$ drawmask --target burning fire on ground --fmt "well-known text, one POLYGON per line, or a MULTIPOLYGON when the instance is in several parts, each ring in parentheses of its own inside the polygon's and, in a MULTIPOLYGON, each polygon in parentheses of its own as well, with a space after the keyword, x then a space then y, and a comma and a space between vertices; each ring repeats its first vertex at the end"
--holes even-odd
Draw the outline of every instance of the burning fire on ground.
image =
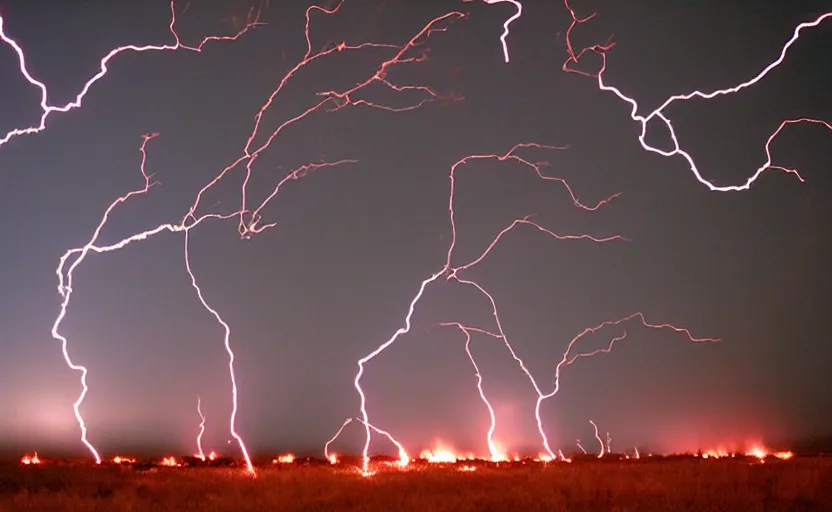
MULTIPOLYGON (((545 464, 558 462, 572 463, 575 458, 564 454, 562 450, 557 450, 557 456, 553 457, 546 454, 539 454, 533 457, 510 456, 492 457, 477 456, 470 452, 465 453, 456 451, 438 442, 434 448, 421 451, 417 459, 410 459, 403 450, 396 461, 382 462, 383 466, 407 469, 426 465, 453 465, 458 472, 476 472, 477 464, 522 463, 532 462, 545 464)), ((748 443, 745 450, 730 450, 724 447, 718 447, 702 450, 697 453, 672 454, 668 456, 685 456, 709 459, 752 458, 763 463, 772 458, 787 461, 795 457, 792 451, 773 451, 758 443, 748 443)), ((614 453, 606 452, 601 457, 590 453, 578 455, 601 459, 616 460, 639 460, 643 458, 638 449, 634 448, 632 453, 614 453)), ((167 456, 151 464, 167 467, 186 467, 192 465, 173 456, 167 456)), ((270 460, 273 465, 288 465, 298 461, 298 457, 291 453, 285 453, 270 460)), ((20 460, 20 464, 27 466, 45 464, 36 451, 32 455, 26 454, 20 460)), ((137 463, 137 458, 118 455, 110 459, 114 465, 132 465, 137 463)), ((336 453, 329 453, 323 460, 323 464, 338 465, 341 461, 336 453)), ((219 460, 219 455, 213 451, 207 456, 193 456, 202 462, 219 460)), ((646 456, 652 458, 653 453, 646 456)), ((308 458, 301 460, 312 461, 308 458)))

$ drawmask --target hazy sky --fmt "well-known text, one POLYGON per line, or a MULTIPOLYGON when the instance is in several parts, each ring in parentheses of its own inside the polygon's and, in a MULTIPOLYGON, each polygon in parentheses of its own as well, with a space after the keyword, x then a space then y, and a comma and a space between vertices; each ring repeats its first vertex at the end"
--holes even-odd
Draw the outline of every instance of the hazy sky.
MULTIPOLYGON (((248 191, 252 202, 264 199, 288 170, 308 162, 352 158, 360 163, 319 171, 287 185, 262 213, 277 227, 241 241, 234 221, 208 222, 191 231, 191 262, 206 298, 231 326, 239 389, 238 429, 254 452, 320 450, 345 419, 360 412, 352 382, 358 361, 399 329, 421 281, 443 267, 450 239, 447 207, 450 165, 471 153, 503 153, 520 141, 567 146, 566 150, 524 152, 531 161, 548 160, 544 173, 565 178, 586 204, 621 192, 616 201, 594 213, 575 209, 562 187, 515 163, 474 162, 458 170, 456 265, 472 260, 513 220, 535 212, 538 223, 564 234, 623 235, 629 242, 556 241, 527 226, 511 231, 485 261, 465 275, 493 293, 508 340, 542 386, 550 387, 560 355, 573 335, 590 326, 640 311, 652 322, 684 326, 697 336, 722 338, 719 344, 693 344, 682 335, 627 325, 628 337, 610 354, 582 360, 562 372, 560 393, 542 407, 542 415, 552 446, 572 450, 578 437, 591 446, 593 419, 619 449, 637 444, 663 450, 695 448, 721 442, 828 435, 832 430, 829 363, 830 255, 831 132, 815 125, 788 128, 771 146, 776 164, 799 169, 806 183, 779 171, 766 172, 748 192, 713 193, 696 181, 685 160, 644 152, 626 103, 598 89, 595 79, 562 72, 569 13, 560 2, 528 2, 509 39, 512 62, 505 64, 499 39, 510 4, 354 0, 333 17, 313 16, 312 49, 342 41, 404 43, 433 18, 455 9, 471 14, 426 41, 428 61, 392 69, 386 78, 398 84, 422 84, 465 101, 432 103, 412 112, 394 113, 360 107, 313 115, 285 130, 256 162, 248 191)), ((118 208, 101 234, 105 244, 184 216, 198 190, 240 155, 260 106, 305 51, 303 4, 271 1, 258 27, 237 41, 212 43, 202 52, 123 53, 111 61, 108 75, 94 85, 80 109, 50 117, 46 132, 17 138, 0 147, 0 354, 0 442, 17 450, 83 450, 71 405, 80 392, 79 373, 69 370, 50 331, 60 306, 55 268, 63 251, 86 243, 111 200, 142 185, 139 148, 143 133, 160 132, 148 145, 147 169, 162 185, 118 208)), ((74 295, 62 327, 75 362, 88 366, 90 391, 82 408, 93 442, 105 455, 141 447, 191 453, 198 428, 197 394, 207 418, 206 448, 236 454, 229 437, 230 387, 222 328, 197 300, 184 266, 182 234, 162 234, 115 253, 89 256, 75 273, 74 295)), ((673 93, 725 87, 747 79, 775 59, 796 25, 822 14, 821 2, 745 2, 574 1, 578 14, 599 14, 572 34, 578 47, 614 39, 605 80, 640 100, 644 114, 673 93)), ((434 326, 452 320, 496 331, 489 302, 469 288, 441 279, 426 291, 413 316, 413 329, 367 365, 363 380, 371 420, 417 451, 438 441, 484 454, 488 419, 460 331, 434 326)), ((706 178, 720 185, 743 183, 765 159, 764 142, 783 119, 806 116, 832 120, 828 59, 832 20, 804 32, 783 64, 755 88, 732 96, 676 104, 665 112, 706 178)), ((31 73, 48 85, 54 105, 72 100, 109 50, 121 44, 169 44, 169 6, 162 0, 142 3, 0 1, 5 31, 25 49, 31 73)), ((496 439, 511 449, 541 450, 534 419, 535 391, 500 341, 476 336, 471 345, 497 416, 496 439)), ((345 89, 370 76, 391 50, 336 52, 295 74, 263 119, 265 134, 321 99, 316 92, 345 89)), ((0 44, 0 133, 38 122, 40 92, 21 77, 14 51, 0 44)), ((179 35, 191 45, 207 35, 232 34, 253 1, 177 5, 179 35)), ((241 167, 204 197, 202 211, 232 212, 240 206, 241 167)), ((373 87, 360 98, 404 107, 423 96, 373 87)), ((335 449, 357 451, 364 431, 351 426, 335 449)), ((622 329, 609 329, 584 341, 584 351, 602 347, 622 329)), ((651 125, 648 141, 667 148, 667 132, 651 125)), ((582 68, 597 70, 598 58, 588 57, 582 68)))

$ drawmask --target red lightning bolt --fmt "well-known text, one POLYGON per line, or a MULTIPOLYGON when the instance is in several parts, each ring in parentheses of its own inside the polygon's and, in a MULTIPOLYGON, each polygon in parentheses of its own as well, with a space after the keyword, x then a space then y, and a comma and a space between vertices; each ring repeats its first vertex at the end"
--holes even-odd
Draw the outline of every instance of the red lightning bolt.
POLYGON ((205 215, 197 219, 189 226, 168 224, 164 224, 150 230, 126 238, 114 244, 103 246, 96 245, 102 230, 107 222, 112 211, 119 205, 136 196, 146 194, 155 183, 147 173, 145 167, 147 155, 146 150, 147 143, 159 134, 144 135, 140 149, 141 157, 140 171, 145 181, 144 187, 132 191, 118 198, 109 205, 90 239, 84 246, 68 250, 60 259, 56 271, 59 281, 58 290, 62 297, 59 313, 52 327, 52 336, 61 342, 62 352, 66 363, 73 370, 81 372, 81 393, 73 405, 75 416, 81 429, 81 440, 93 455, 97 463, 102 462, 98 452, 87 438, 87 428, 79 409, 88 391, 87 380, 88 368, 73 362, 68 351, 68 341, 59 331, 60 326, 67 313, 73 290, 73 274, 76 269, 86 258, 90 252, 103 253, 118 250, 134 242, 145 240, 151 236, 164 231, 175 232, 187 231, 210 218, 219 219, 232 217, 213 214, 205 215), (75 257, 71 264, 65 269, 70 257, 75 257))
MULTIPOLYGON (((333 163, 311 164, 298 168, 278 183, 274 190, 252 213, 247 215, 247 188, 252 172, 252 166, 260 154, 267 150, 274 139, 287 127, 318 111, 338 111, 350 105, 361 105, 396 112, 412 110, 436 99, 438 94, 426 86, 407 85, 398 86, 387 80, 386 75, 391 68, 399 64, 422 62, 425 56, 408 56, 410 51, 433 33, 446 31, 449 26, 443 24, 464 17, 462 13, 452 12, 433 19, 403 45, 368 43, 353 45, 343 43, 313 54, 310 35, 311 12, 318 11, 331 15, 339 11, 344 2, 340 2, 333 8, 328 10, 314 5, 306 10, 305 36, 307 43, 307 51, 303 59, 288 72, 256 115, 253 130, 243 150, 243 155, 226 167, 212 180, 200 190, 188 213, 183 220, 183 225, 193 218, 204 193, 240 165, 245 164, 245 177, 242 187, 242 205, 240 209, 239 234, 244 237, 249 237, 276 225, 272 223, 257 226, 261 219, 260 211, 277 195, 282 185, 290 179, 298 179, 310 171, 343 163, 354 163, 354 160, 343 160, 333 163), (318 94, 322 99, 278 126, 257 149, 253 149, 253 142, 258 135, 261 119, 289 79, 302 68, 311 62, 337 51, 358 50, 367 48, 394 49, 394 56, 384 61, 371 76, 344 91, 327 91, 318 94), (354 99, 355 94, 376 81, 396 91, 424 91, 428 96, 414 105, 396 108, 376 103, 360 98, 354 99)), ((243 451, 250 471, 254 471, 243 442, 234 429, 234 420, 237 409, 237 389, 233 366, 234 354, 230 346, 230 328, 215 309, 206 302, 191 268, 188 250, 188 237, 186 231, 185 242, 185 252, 186 266, 193 285, 203 305, 223 327, 225 332, 224 343, 229 356, 229 371, 231 375, 233 403, 231 419, 231 431, 243 451)), ((369 435, 371 427, 365 415, 362 420, 369 435)))
POLYGON ((501 335, 483 329, 468 327, 456 322, 448 322, 438 324, 442 326, 456 327, 462 331, 466 338, 465 349, 467 355, 474 369, 477 380, 477 388, 481 399, 488 409, 490 420, 490 425, 487 434, 487 443, 492 461, 500 461, 504 459, 502 451, 498 449, 494 442, 493 437, 496 427, 496 416, 494 410, 486 396, 482 387, 483 379, 480 370, 470 349, 470 345, 472 340, 471 333, 475 332, 487 335, 497 339, 502 339, 501 335))
MULTIPOLYGON (((302 60, 287 73, 255 116, 254 127, 239 158, 226 167, 198 192, 192 206, 179 224, 165 224, 106 246, 97 245, 100 232, 113 209, 133 196, 147 193, 153 183, 145 171, 146 144, 155 134, 145 136, 141 147, 141 170, 146 185, 115 200, 105 212, 90 241, 82 247, 69 250, 62 256, 57 270, 63 302, 51 333, 61 342, 64 357, 70 369, 81 372, 82 392, 73 407, 82 432, 82 441, 100 463, 99 454, 87 438, 87 429, 79 409, 88 390, 86 382, 87 368, 73 363, 68 354, 67 341, 58 331, 67 309, 72 292, 73 272, 90 252, 110 252, 164 231, 184 233, 184 253, 186 269, 202 306, 223 326, 225 347, 228 354, 232 391, 231 433, 240 446, 250 472, 254 470, 244 442, 236 431, 237 399, 238 393, 234 368, 235 355, 230 346, 231 328, 205 299, 191 267, 189 249, 189 231, 204 220, 237 217, 239 235, 247 238, 275 226, 274 222, 261 225, 263 210, 288 180, 301 178, 311 171, 357 161, 344 159, 333 162, 311 163, 295 169, 279 182, 270 195, 254 210, 248 208, 248 187, 254 163, 284 129, 316 112, 334 112, 350 106, 363 106, 397 112, 412 110, 438 98, 438 94, 426 86, 393 84, 386 77, 393 66, 424 61, 426 54, 412 55, 412 51, 433 33, 447 30, 447 23, 463 17, 462 13, 452 12, 434 19, 404 44, 365 43, 350 45, 344 42, 313 54, 310 33, 312 11, 332 15, 339 11, 343 2, 330 9, 314 6, 306 10, 305 32, 307 51, 302 60), (384 61, 372 75, 347 90, 318 92, 320 100, 287 120, 266 136, 263 144, 255 147, 254 140, 260 137, 260 121, 289 79, 307 64, 336 52, 369 49, 391 50, 394 56, 384 61), (246 170, 241 191, 241 208, 230 214, 196 215, 204 193, 241 165, 246 170), (362 89, 375 82, 396 91, 418 91, 426 95, 412 106, 396 107, 379 104, 358 96, 362 89), (75 258, 68 268, 64 269, 70 257, 75 258)), ((441 269, 423 281, 411 302, 403 326, 371 353, 359 360, 354 385, 360 396, 362 418, 354 418, 365 426, 366 438, 363 453, 363 472, 370 475, 368 452, 372 431, 387 436, 400 450, 400 461, 408 461, 406 450, 388 433, 369 423, 366 397, 359 383, 366 364, 411 329, 411 318, 427 286, 442 277, 475 288, 489 300, 499 334, 448 322, 466 334, 466 351, 475 369, 480 395, 492 415, 488 436, 489 449, 495 459, 499 456, 492 439, 496 419, 482 388, 482 377, 470 350, 471 332, 479 332, 501 339, 530 380, 538 395, 535 416, 546 450, 552 456, 539 413, 541 403, 559 390, 560 369, 583 357, 608 351, 627 334, 612 339, 607 348, 587 353, 572 354, 571 350, 578 340, 602 327, 614 325, 638 317, 645 327, 670 328, 684 333, 693 341, 717 341, 709 338, 695 338, 686 330, 666 324, 648 324, 641 312, 588 329, 572 340, 556 368, 553 392, 544 393, 509 343, 501 325, 494 298, 479 283, 458 277, 461 273, 482 262, 505 234, 520 226, 530 226, 555 239, 585 239, 597 242, 624 240, 622 236, 560 235, 532 221, 529 216, 516 220, 502 230, 479 257, 464 265, 452 266, 456 237, 454 206, 455 171, 459 165, 478 159, 512 161, 533 169, 542 180, 562 182, 576 207, 592 211, 613 199, 617 194, 590 206, 580 203, 564 180, 543 175, 539 168, 543 165, 518 157, 515 152, 522 148, 560 149, 537 144, 519 144, 503 155, 471 155, 453 164, 450 173, 449 212, 452 235, 445 263, 441 269)), ((601 70, 595 75, 600 89, 611 92, 632 106, 631 118, 643 126, 639 141, 645 149, 665 156, 682 155, 688 162, 697 179, 714 191, 746 190, 764 170, 771 168, 794 174, 802 180, 796 170, 773 165, 769 147, 774 138, 789 124, 809 122, 832 128, 828 122, 805 118, 784 121, 765 143, 766 161, 742 186, 717 187, 703 178, 690 155, 681 149, 669 119, 663 112, 672 102, 698 97, 706 99, 737 92, 756 83, 782 62, 788 49, 798 39, 801 29, 818 26, 832 12, 797 27, 778 58, 754 78, 735 87, 704 93, 699 91, 671 97, 657 109, 645 116, 638 115, 638 104, 616 88, 605 84, 602 76, 606 65, 606 53, 613 45, 597 45, 575 53, 570 38, 572 28, 592 18, 579 19, 566 0, 565 4, 572 16, 572 23, 567 31, 567 59, 563 70, 590 75, 568 67, 589 50, 602 58, 601 70), (659 118, 667 127, 674 144, 673 151, 663 151, 644 142, 647 123, 659 118)), ((53 112, 66 112, 79 106, 92 85, 106 74, 108 61, 122 51, 177 50, 201 51, 204 44, 212 40, 234 40, 257 24, 256 17, 234 36, 207 37, 196 47, 183 45, 174 29, 175 11, 172 1, 170 30, 175 40, 175 44, 160 46, 124 46, 111 51, 101 61, 100 72, 87 82, 74 101, 63 106, 49 106, 46 86, 29 75, 21 47, 6 35, 0 18, 0 37, 17 52, 23 77, 42 90, 42 113, 39 125, 10 131, 0 139, 0 146, 16 136, 45 130, 47 117, 53 112)), ((501 40, 506 61, 510 59, 506 42, 510 24, 521 16, 522 5, 516 0, 484 0, 490 4, 506 1, 516 6, 517 12, 505 22, 501 40)), ((198 411, 203 421, 197 441, 202 455, 201 438, 204 429, 204 419, 198 397, 198 411)), ((348 419, 324 449, 328 456, 328 446, 353 419, 348 419)), ((605 452, 596 427, 596 437, 605 452)))
POLYGON ((594 435, 600 446, 600 451, 598 457, 600 459, 605 455, 605 451, 604 444, 599 435, 598 427, 593 420, 589 420, 590 424, 594 427, 594 435))
POLYGON ((63 296, 59 314, 54 323, 52 330, 52 336, 61 342, 63 356, 68 366, 73 370, 81 372, 81 378, 82 392, 73 405, 75 415, 81 429, 81 440, 93 454, 97 463, 102 462, 99 454, 87 438, 87 428, 80 412, 80 407, 88 391, 86 380, 88 371, 86 367, 75 364, 69 356, 67 339, 59 333, 59 327, 66 314, 73 290, 73 272, 83 261, 97 240, 101 231, 106 223, 110 214, 115 207, 134 196, 147 193, 153 184, 145 169, 146 157, 146 143, 158 134, 144 135, 140 151, 142 156, 140 169, 145 182, 144 187, 130 192, 114 201, 107 209, 88 243, 81 248, 68 251, 62 257, 56 271, 59 278, 58 292, 63 296), (76 258, 65 272, 63 268, 69 256, 77 254, 76 258))
MULTIPOLYGON (((394 438, 390 433, 362 420, 361 418, 354 418, 350 417, 342 424, 333 437, 328 440, 324 447, 324 456, 332 463, 337 460, 335 454, 329 451, 329 446, 339 437, 346 427, 354 421, 358 421, 370 429, 386 437, 398 448, 399 458, 397 465, 402 468, 407 466, 411 460, 407 452, 401 443, 394 438)), ((368 476, 373 473, 368 473, 365 468, 364 474, 368 476)))
POLYGON ((197 407, 197 411, 200 417, 201 421, 199 427, 199 432, 196 439, 196 442, 198 450, 197 457, 204 461, 206 460, 202 444, 202 438, 205 431, 205 425, 206 419, 201 409, 201 399, 198 394, 197 407))
POLYGON ((570 13, 572 20, 566 32, 566 48, 568 56, 562 67, 565 72, 576 73, 595 78, 600 90, 610 92, 631 106, 630 118, 641 125, 641 132, 638 138, 641 145, 645 150, 667 157, 679 155, 685 159, 697 180, 713 191, 740 191, 749 189, 761 174, 768 169, 776 169, 796 176, 800 181, 804 181, 797 170, 773 164, 770 148, 772 142, 787 125, 805 123, 815 124, 832 130, 830 122, 811 118, 785 119, 767 139, 765 146, 766 159, 744 183, 739 185, 719 186, 703 177, 692 156, 682 149, 672 124, 665 111, 674 102, 688 100, 694 98, 710 99, 719 96, 732 94, 755 85, 785 60, 788 50, 797 40, 804 29, 816 27, 827 19, 832 18, 832 12, 824 13, 813 20, 799 24, 794 30, 791 37, 782 48, 779 56, 752 78, 735 86, 706 92, 696 90, 690 93, 670 96, 657 108, 646 115, 639 115, 640 107, 635 99, 627 96, 618 88, 606 84, 604 80, 607 53, 615 44, 609 42, 584 48, 576 53, 571 40, 571 32, 577 25, 590 21, 596 13, 580 19, 568 0, 564 0, 565 7, 570 13), (645 140, 648 122, 658 120, 665 125, 673 143, 672 150, 664 150, 648 144, 645 140), (570 66, 577 64, 586 53, 593 53, 601 58, 600 70, 595 73, 578 70, 570 66))
POLYGON ((0 40, 11 46, 18 56, 20 72, 30 84, 40 89, 41 93, 41 116, 38 124, 23 128, 17 128, 8 132, 0 138, 0 147, 16 136, 38 133, 45 130, 48 117, 55 112, 66 112, 81 107, 84 98, 94 84, 107 74, 109 62, 118 55, 125 52, 164 51, 186 50, 196 52, 202 52, 204 46, 210 41, 232 41, 237 39, 254 27, 261 24, 255 11, 249 12, 249 19, 245 26, 233 36, 212 36, 206 37, 196 46, 192 46, 182 43, 175 29, 176 17, 175 2, 171 0, 170 5, 171 19, 169 25, 169 29, 174 39, 174 43, 165 45, 127 45, 118 47, 110 51, 100 60, 99 71, 86 82, 73 101, 62 105, 50 105, 48 90, 46 85, 32 76, 28 69, 24 52, 20 45, 6 34, 4 30, 4 19, 0 15, 0 40))
POLYGON ((203 306, 221 325, 224 331, 224 345, 229 357, 228 365, 232 389, 232 409, 230 417, 230 432, 233 438, 237 441, 245 460, 248 471, 253 474, 256 472, 245 444, 241 436, 236 432, 236 417, 238 410, 238 392, 234 367, 235 355, 230 345, 231 330, 229 326, 215 309, 210 306, 204 297, 202 291, 198 285, 190 263, 189 242, 189 230, 186 229, 184 239, 184 259, 187 272, 191 279, 192 286, 195 290, 200 301, 203 306))
MULTIPOLYGON (((594 210, 607 203, 617 196, 617 194, 603 200, 592 206, 587 206, 579 201, 565 180, 544 175, 540 169, 546 162, 532 162, 519 156, 515 152, 520 149, 532 148, 543 149, 562 149, 557 147, 533 143, 517 144, 504 154, 470 155, 460 160, 451 167, 450 174, 449 211, 451 231, 451 239, 446 261, 440 270, 421 282, 418 292, 411 301, 404 322, 404 326, 400 328, 387 340, 358 361, 358 371, 354 379, 354 385, 360 397, 361 417, 365 425, 365 444, 362 452, 363 460, 363 473, 370 474, 368 453, 371 437, 366 397, 360 383, 366 364, 391 345, 401 336, 409 332, 411 328, 411 320, 416 306, 428 285, 447 273, 446 280, 455 279, 460 282, 474 286, 488 296, 487 292, 474 282, 461 280, 457 276, 458 272, 468 268, 476 262, 482 261, 502 235, 520 225, 529 225, 550 236, 559 239, 587 239, 599 242, 617 240, 619 236, 596 238, 589 235, 560 235, 526 218, 515 221, 499 234, 497 238, 482 255, 474 262, 456 268, 452 267, 452 259, 456 241, 456 228, 454 207, 455 189, 455 175, 457 168, 464 164, 478 160, 489 159, 504 162, 508 161, 518 163, 533 170, 539 178, 545 181, 557 181, 565 187, 572 201, 577 207, 587 210, 594 210)), ((521 364, 529 377, 531 376, 506 342, 515 359, 521 364)), ((505 338, 501 328, 499 334, 505 338)))
POLYGON ((518 226, 527 225, 550 237, 561 240, 570 239, 585 239, 597 242, 607 242, 626 239, 618 235, 598 238, 588 234, 572 235, 558 234, 530 220, 528 216, 514 221, 499 233, 482 254, 469 263, 457 266, 452 265, 457 230, 455 220, 454 200, 455 188, 455 172, 462 164, 481 159, 493 159, 499 161, 513 161, 533 170, 540 179, 547 181, 558 181, 565 187, 574 205, 585 210, 594 211, 618 196, 618 193, 589 206, 580 202, 564 179, 544 175, 541 170, 543 162, 533 162, 517 155, 516 150, 529 148, 544 149, 563 149, 558 147, 529 143, 515 145, 504 155, 471 155, 460 160, 451 167, 450 176, 449 213, 451 229, 451 239, 445 264, 441 269, 422 282, 417 293, 410 303, 403 327, 399 329, 386 341, 358 362, 359 369, 354 379, 354 385, 359 394, 362 418, 365 423, 366 438, 363 453, 363 472, 369 474, 369 455, 370 432, 365 393, 360 385, 365 365, 411 329, 412 315, 427 286, 445 274, 447 280, 454 280, 475 289, 488 299, 497 328, 496 333, 483 329, 468 327, 453 321, 441 325, 458 327, 466 336, 466 351, 476 372, 480 396, 489 411, 491 422, 487 436, 488 447, 493 460, 504 460, 506 456, 497 449, 493 439, 496 423, 495 414, 482 388, 482 376, 470 350, 470 332, 477 332, 489 335, 503 341, 511 356, 519 365, 537 393, 535 413, 538 429, 548 456, 552 459, 558 457, 550 447, 540 414, 540 407, 545 400, 555 395, 559 389, 560 369, 580 358, 603 352, 609 352, 617 341, 622 340, 624 336, 613 338, 608 347, 588 353, 572 354, 572 349, 580 339, 605 327, 617 325, 637 317, 645 327, 660 329, 669 328, 686 335, 693 342, 719 341, 713 338, 694 338, 688 330, 668 324, 652 324, 647 322, 641 312, 617 320, 604 322, 598 326, 586 329, 570 341, 561 361, 555 369, 555 383, 551 392, 544 392, 509 342, 501 323, 495 298, 475 281, 460 278, 459 274, 483 261, 504 235, 518 226))
MULTIPOLYGON (((108 209, 89 243, 83 247, 70 250, 61 258, 57 272, 60 280, 59 292, 65 297, 52 334, 62 342, 64 356, 70 368, 82 372, 82 393, 74 405, 75 414, 82 431, 82 440, 99 463, 101 458, 87 438, 87 429, 80 412, 80 406, 88 390, 86 383, 87 369, 72 362, 67 351, 67 340, 58 333, 58 327, 65 315, 71 293, 72 273, 90 251, 100 253, 118 250, 134 242, 145 240, 163 231, 184 233, 184 248, 185 266, 200 303, 220 324, 224 331, 224 346, 228 354, 232 393, 232 410, 230 418, 230 432, 239 445, 249 471, 254 474, 254 468, 242 437, 236 432, 236 419, 238 407, 238 392, 234 367, 235 355, 230 345, 231 329, 215 308, 211 307, 204 297, 190 263, 189 231, 207 219, 239 218, 239 232, 244 238, 257 234, 276 223, 258 226, 263 208, 272 200, 287 181, 299 179, 314 170, 357 161, 345 159, 334 162, 310 163, 291 171, 253 212, 247 209, 247 187, 253 164, 285 128, 318 111, 331 112, 359 105, 396 112, 412 110, 439 98, 438 94, 427 86, 415 85, 396 85, 386 78, 388 71, 398 65, 424 61, 425 54, 411 55, 412 51, 421 45, 433 33, 446 31, 449 23, 464 17, 463 13, 451 12, 433 19, 404 44, 364 43, 353 45, 344 42, 313 54, 310 35, 311 12, 318 11, 331 15, 339 11, 344 2, 340 2, 332 9, 313 6, 307 9, 305 31, 307 51, 302 60, 286 74, 255 116, 254 126, 240 157, 228 166, 200 190, 188 212, 178 224, 164 224, 150 230, 135 234, 114 244, 103 246, 96 245, 99 233, 113 208, 134 195, 147 193, 151 184, 144 170, 146 142, 155 135, 145 137, 142 147, 142 173, 147 181, 146 186, 114 201, 108 209), (327 91, 317 94, 323 99, 281 124, 255 150, 253 141, 260 135, 260 121, 288 80, 309 63, 336 52, 371 49, 392 50, 393 56, 383 61, 372 75, 345 91, 327 91), (246 174, 242 189, 242 208, 230 214, 196 214, 203 194, 236 168, 243 164, 246 174), (379 83, 395 91, 418 91, 426 94, 425 98, 409 106, 393 107, 354 97, 371 83, 379 83), (64 265, 70 256, 77 257, 65 273, 64 265)), ((385 434, 364 420, 366 428, 385 434)), ((177 47, 198 50, 202 47, 186 47, 180 44, 177 37, 177 47)), ((153 47, 147 49, 174 49, 153 47)), ((209 40, 227 38, 208 38, 203 43, 209 40)), ((136 47, 124 47, 121 51, 136 47)), ((253 21, 247 28, 257 24, 253 21)), ((61 109, 53 108, 47 112, 61 109)))

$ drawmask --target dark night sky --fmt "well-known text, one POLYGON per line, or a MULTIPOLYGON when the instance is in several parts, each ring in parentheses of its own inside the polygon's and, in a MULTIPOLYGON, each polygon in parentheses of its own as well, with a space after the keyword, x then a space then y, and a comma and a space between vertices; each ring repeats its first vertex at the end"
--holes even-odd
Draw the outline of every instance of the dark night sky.
MULTIPOLYGON (((253 451, 319 450, 345 418, 360 412, 352 381, 357 361, 399 328, 421 280, 442 267, 449 239, 447 214, 448 170, 455 161, 471 153, 501 153, 520 141, 570 146, 565 151, 526 154, 553 164, 545 172, 567 179, 585 203, 622 192, 613 204, 592 214, 572 207, 562 187, 543 184, 525 167, 479 162, 459 170, 457 264, 477 256, 501 228, 527 213, 558 232, 626 235, 631 243, 556 242, 531 229, 518 229, 505 238, 488 260, 469 274, 495 295, 508 338, 539 381, 549 383, 566 342, 585 327, 642 310, 653 322, 670 322, 723 342, 695 345, 669 331, 654 332, 630 324, 628 339, 611 354, 581 361, 563 372, 560 394, 545 404, 543 414, 552 444, 572 451, 576 437, 592 447, 590 418, 613 435, 613 447, 646 446, 661 450, 689 449, 727 441, 792 439, 832 434, 827 316, 830 309, 830 206, 832 156, 829 130, 807 125, 787 129, 772 147, 776 163, 799 169, 807 182, 771 170, 747 192, 716 193, 697 183, 682 158, 664 158, 641 150, 627 104, 597 89, 595 80, 561 72, 569 15, 560 2, 526 2, 524 16, 512 26, 510 64, 504 63, 498 39, 510 5, 355 0, 334 17, 313 19, 313 48, 338 40, 404 43, 433 17, 458 8, 471 15, 429 39, 430 60, 390 73, 397 84, 416 82, 465 96, 465 102, 432 104, 408 114, 355 108, 310 117, 286 130, 256 165, 251 192, 261 200, 288 169, 318 159, 356 158, 360 164, 325 170, 289 184, 265 212, 278 227, 242 242, 234 221, 208 223, 192 231, 192 263, 206 297, 232 327, 240 393, 239 429, 253 451)), ((272 1, 262 26, 235 42, 210 44, 204 52, 125 53, 117 57, 78 110, 53 116, 43 134, 20 137, 0 148, 0 349, 0 442, 16 450, 81 449, 71 406, 81 387, 49 332, 59 307, 55 266, 65 249, 85 244, 112 199, 141 185, 138 147, 145 132, 162 134, 149 144, 148 169, 163 185, 119 208, 102 234, 105 243, 182 217, 198 189, 239 155, 259 106, 304 51, 303 4, 272 1)), ((90 256, 76 273, 75 293, 62 329, 76 363, 88 365, 90 391, 83 408, 93 442, 106 454, 138 448, 192 451, 198 426, 195 397, 200 393, 208 420, 205 447, 227 452, 230 391, 221 328, 198 302, 183 266, 182 235, 163 234, 117 253, 90 256)), ((751 77, 775 58, 797 24, 821 14, 821 2, 676 2, 574 2, 583 15, 597 9, 598 18, 574 31, 576 45, 603 42, 612 33, 619 45, 608 55, 607 81, 642 101, 644 113, 675 93, 724 87, 751 77)), ((416 312, 413 331, 368 365, 364 379, 372 420, 416 451, 439 440, 484 454, 487 417, 459 331, 432 327, 436 322, 457 320, 494 330, 490 307, 481 296, 444 281, 428 289, 416 312)), ((758 86, 735 96, 679 104, 668 110, 678 134, 705 175, 719 184, 741 183, 763 160, 764 141, 784 118, 807 116, 832 120, 832 80, 828 65, 832 21, 804 32, 785 63, 758 86)), ((49 86, 54 104, 71 100, 109 49, 121 44, 169 43, 167 2, 131 2, 0 2, 6 32, 25 48, 32 73, 49 86)), ((500 342, 478 336, 472 345, 498 416, 497 439, 513 449, 540 450, 533 417, 534 392, 500 342)), ((368 76, 388 53, 371 50, 331 56, 296 74, 265 119, 270 128, 310 106, 319 91, 347 87, 368 76)), ((15 53, 0 46, 0 133, 37 121, 39 92, 19 75, 15 53)), ((179 34, 188 42, 232 30, 230 16, 246 14, 248 1, 192 5, 179 20, 179 34)), ((204 206, 230 212, 239 205, 239 171, 206 197, 204 206)), ((336 450, 357 451, 364 431, 352 426, 336 450)), ((401 105, 410 99, 385 92, 364 97, 401 105)), ((586 341, 586 348, 603 346, 616 329, 586 341)), ((667 135, 657 128, 648 138, 659 145, 667 135)))

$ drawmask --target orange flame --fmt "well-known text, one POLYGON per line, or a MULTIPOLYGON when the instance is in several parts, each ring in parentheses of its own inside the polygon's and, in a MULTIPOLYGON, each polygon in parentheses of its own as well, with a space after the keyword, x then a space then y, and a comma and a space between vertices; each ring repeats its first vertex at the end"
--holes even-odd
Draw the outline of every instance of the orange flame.
POLYGON ((161 465, 171 467, 177 467, 181 466, 173 456, 162 458, 161 465))
POLYGON ((33 456, 25 455, 21 458, 21 464, 26 465, 37 465, 42 463, 38 456, 37 452, 35 452, 33 456))
POLYGON ((750 447, 743 452, 730 452, 722 447, 715 449, 710 449, 701 453, 703 459, 713 458, 715 459, 729 457, 734 457, 740 453, 748 457, 752 457, 757 458, 760 462, 764 462, 769 457, 775 457, 782 460, 790 460, 794 455, 791 451, 771 452, 761 444, 755 443, 749 443, 746 445, 750 447))
POLYGON ((295 461, 295 457, 293 454, 289 453, 290 454, 285 454, 280 456, 277 458, 272 460, 273 465, 274 464, 289 464, 295 461))

